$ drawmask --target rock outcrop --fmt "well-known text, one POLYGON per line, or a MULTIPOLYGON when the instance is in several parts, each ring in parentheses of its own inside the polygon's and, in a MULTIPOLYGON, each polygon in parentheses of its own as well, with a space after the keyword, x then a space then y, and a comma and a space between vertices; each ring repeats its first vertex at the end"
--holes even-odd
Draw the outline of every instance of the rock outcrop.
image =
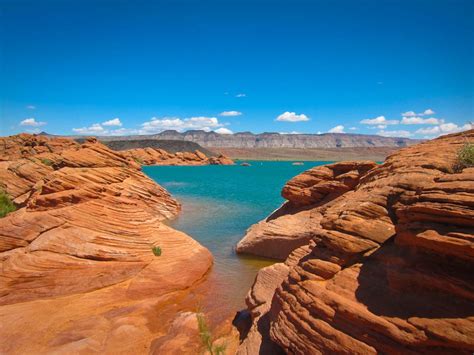
MULTIPOLYGON (((20 208, 0 220, 0 333, 2 354, 49 353, 144 353, 150 351, 152 342, 163 337, 171 338, 169 324, 181 317, 179 312, 195 307, 195 301, 186 301, 194 286, 201 282, 212 265, 212 256, 208 250, 186 235, 165 225, 162 221, 174 217, 181 207, 165 190, 143 174, 138 164, 125 155, 111 150, 92 138, 81 145, 67 140, 25 135, 2 139, 0 143, 0 187, 10 195, 20 208), (162 249, 162 256, 155 256, 151 249, 158 246, 162 249)), ((153 350, 159 353, 160 349, 154 346, 153 350)))
POLYGON ((234 163, 231 159, 221 155, 214 157, 208 157, 203 153, 198 150, 194 152, 185 152, 169 153, 161 149, 149 148, 136 148, 138 149, 133 149, 121 151, 128 159, 133 160, 139 164, 144 165, 233 165, 234 163))
POLYGON ((307 244, 313 236, 315 228, 320 227, 320 222, 322 218, 322 211, 327 208, 330 201, 352 189, 358 184, 360 177, 376 166, 375 162, 344 162, 312 168, 290 180, 284 187, 281 195, 289 201, 284 204, 266 219, 250 227, 246 235, 237 245, 236 249, 237 253, 257 255, 281 260, 285 260, 293 250, 300 246, 307 244))
MULTIPOLYGON (((471 354, 474 350, 474 225, 474 167, 455 172, 457 153, 466 140, 474 140, 474 130, 466 132, 447 136, 404 149, 387 158, 384 164, 370 169, 370 165, 339 179, 322 174, 321 170, 313 169, 291 180, 283 190, 284 195, 305 211, 296 223, 307 226, 307 243, 289 252, 286 261, 261 270, 247 298, 248 309, 254 322, 239 349, 239 353, 274 353, 276 347, 288 353, 300 354, 441 353, 471 354)), ((256 253, 267 248, 272 249, 273 239, 280 243, 275 227, 269 224, 258 227, 259 231, 251 236, 256 253)), ((280 228, 291 230, 295 223, 280 223, 280 228)), ((289 216, 284 213, 273 221, 289 216)))

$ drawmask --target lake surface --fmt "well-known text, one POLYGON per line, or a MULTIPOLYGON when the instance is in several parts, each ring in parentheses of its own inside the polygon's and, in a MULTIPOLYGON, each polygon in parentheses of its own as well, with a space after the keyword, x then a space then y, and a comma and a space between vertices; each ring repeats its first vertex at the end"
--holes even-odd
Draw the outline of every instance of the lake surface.
POLYGON ((244 299, 260 267, 271 265, 273 261, 237 255, 233 249, 251 225, 263 219, 280 206, 284 201, 280 194, 282 188, 287 181, 296 175, 312 167, 327 164, 332 162, 305 162, 303 166, 293 165, 291 161, 280 162, 270 161, 248 161, 252 166, 144 166, 143 172, 168 190, 182 205, 182 211, 178 217, 169 223, 173 228, 185 232, 210 250, 214 257, 214 266, 209 276, 213 284, 212 297, 213 307, 219 307, 224 314, 234 312, 245 307, 244 299))

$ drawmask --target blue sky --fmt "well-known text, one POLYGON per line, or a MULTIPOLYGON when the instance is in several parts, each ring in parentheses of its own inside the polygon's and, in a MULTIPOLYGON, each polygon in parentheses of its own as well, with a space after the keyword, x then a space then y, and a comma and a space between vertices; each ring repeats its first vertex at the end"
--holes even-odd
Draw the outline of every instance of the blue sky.
POLYGON ((474 2, 457 0, 442 1, 434 0, 271 1, 182 1, 0 0, 0 135, 44 130, 56 134, 106 134, 155 133, 165 129, 207 129, 225 133, 231 131, 316 133, 329 131, 419 137, 430 137, 467 128, 466 122, 474 119, 474 2))

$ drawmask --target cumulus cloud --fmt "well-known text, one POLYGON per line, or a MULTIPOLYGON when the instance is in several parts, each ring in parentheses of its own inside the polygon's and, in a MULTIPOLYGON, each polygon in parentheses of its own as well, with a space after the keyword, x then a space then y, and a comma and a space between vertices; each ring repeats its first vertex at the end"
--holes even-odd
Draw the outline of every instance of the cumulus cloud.
POLYGON ((401 116, 406 117, 412 117, 418 115, 413 111, 408 111, 401 114, 403 115, 401 116))
POLYGON ((233 134, 233 132, 229 129, 223 127, 219 128, 213 131, 219 134, 233 134))
POLYGON ((390 131, 380 130, 380 131, 376 133, 381 136, 390 137, 404 137, 404 138, 412 136, 412 133, 408 132, 410 131, 402 130, 396 130, 390 131))
POLYGON ((102 123, 103 126, 117 126, 121 127, 122 125, 122 124, 119 118, 115 118, 110 120, 109 120, 102 123))
POLYGON ((444 122, 442 119, 433 118, 424 118, 417 116, 413 116, 409 117, 405 117, 401 120, 401 124, 409 125, 414 124, 428 124, 435 125, 440 124, 444 122))
POLYGON ((95 123, 88 127, 75 128, 71 129, 76 133, 82 135, 89 135, 87 134, 96 135, 103 135, 107 133, 107 132, 99 123, 95 123))
POLYGON ((219 114, 221 116, 227 117, 238 116, 242 115, 242 112, 236 111, 224 111, 219 114))
POLYGON ((286 111, 278 116, 276 119, 276 121, 292 122, 309 121, 309 117, 304 114, 297 114, 294 112, 290 112, 286 111))
POLYGON ((238 98, 246 97, 246 94, 244 93, 239 93, 234 96, 238 98))
POLYGON ((332 128, 327 132, 331 133, 345 133, 344 130, 344 126, 342 125, 338 125, 332 128))
POLYGON ((388 120, 383 116, 378 116, 378 117, 371 119, 364 119, 360 121, 361 124, 372 125, 394 125, 399 123, 399 121, 397 120, 388 120))
POLYGON ((22 126, 38 127, 43 126, 47 124, 46 122, 40 122, 35 120, 35 118, 28 118, 21 121, 20 124, 22 126))
POLYGON ((423 128, 419 129, 415 132, 416 134, 432 136, 436 136, 444 134, 454 133, 463 131, 468 130, 473 128, 473 126, 470 122, 462 126, 460 126, 454 123, 443 123, 438 126, 427 128, 423 128))
POLYGON ((149 121, 142 123, 140 133, 145 134, 157 133, 164 130, 175 130, 181 132, 185 130, 193 129, 198 130, 210 131, 215 128, 223 127, 225 124, 220 123, 216 117, 208 117, 201 116, 197 117, 194 117, 182 119, 180 118, 166 118, 166 117, 162 119, 154 117, 149 121))
POLYGON ((427 115, 431 115, 435 114, 435 111, 429 108, 429 109, 424 110, 422 113, 416 113, 413 111, 409 111, 402 113, 402 116, 405 117, 424 116, 427 115))

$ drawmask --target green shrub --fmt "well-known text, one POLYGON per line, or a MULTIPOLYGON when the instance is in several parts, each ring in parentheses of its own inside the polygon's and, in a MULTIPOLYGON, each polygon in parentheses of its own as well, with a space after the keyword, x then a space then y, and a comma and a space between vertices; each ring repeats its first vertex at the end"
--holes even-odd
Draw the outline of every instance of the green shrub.
POLYGON ((41 158, 40 160, 43 164, 48 166, 52 166, 54 162, 52 160, 45 158, 41 158))
POLYGON ((0 218, 5 217, 7 214, 16 210, 16 206, 13 203, 8 195, 4 191, 0 189, 0 218))
POLYGON ((153 246, 155 247, 152 247, 153 254, 156 256, 161 256, 162 252, 162 251, 161 247, 157 246, 153 246))
POLYGON ((197 313, 196 318, 197 316, 199 334, 201 341, 208 352, 212 355, 224 355, 226 347, 223 343, 215 346, 212 345, 213 341, 211 332, 207 323, 205 316, 201 313, 197 313))
POLYGON ((472 143, 465 143, 463 147, 458 151, 458 164, 457 162, 458 168, 462 169, 465 168, 470 167, 474 167, 474 144, 472 143))

